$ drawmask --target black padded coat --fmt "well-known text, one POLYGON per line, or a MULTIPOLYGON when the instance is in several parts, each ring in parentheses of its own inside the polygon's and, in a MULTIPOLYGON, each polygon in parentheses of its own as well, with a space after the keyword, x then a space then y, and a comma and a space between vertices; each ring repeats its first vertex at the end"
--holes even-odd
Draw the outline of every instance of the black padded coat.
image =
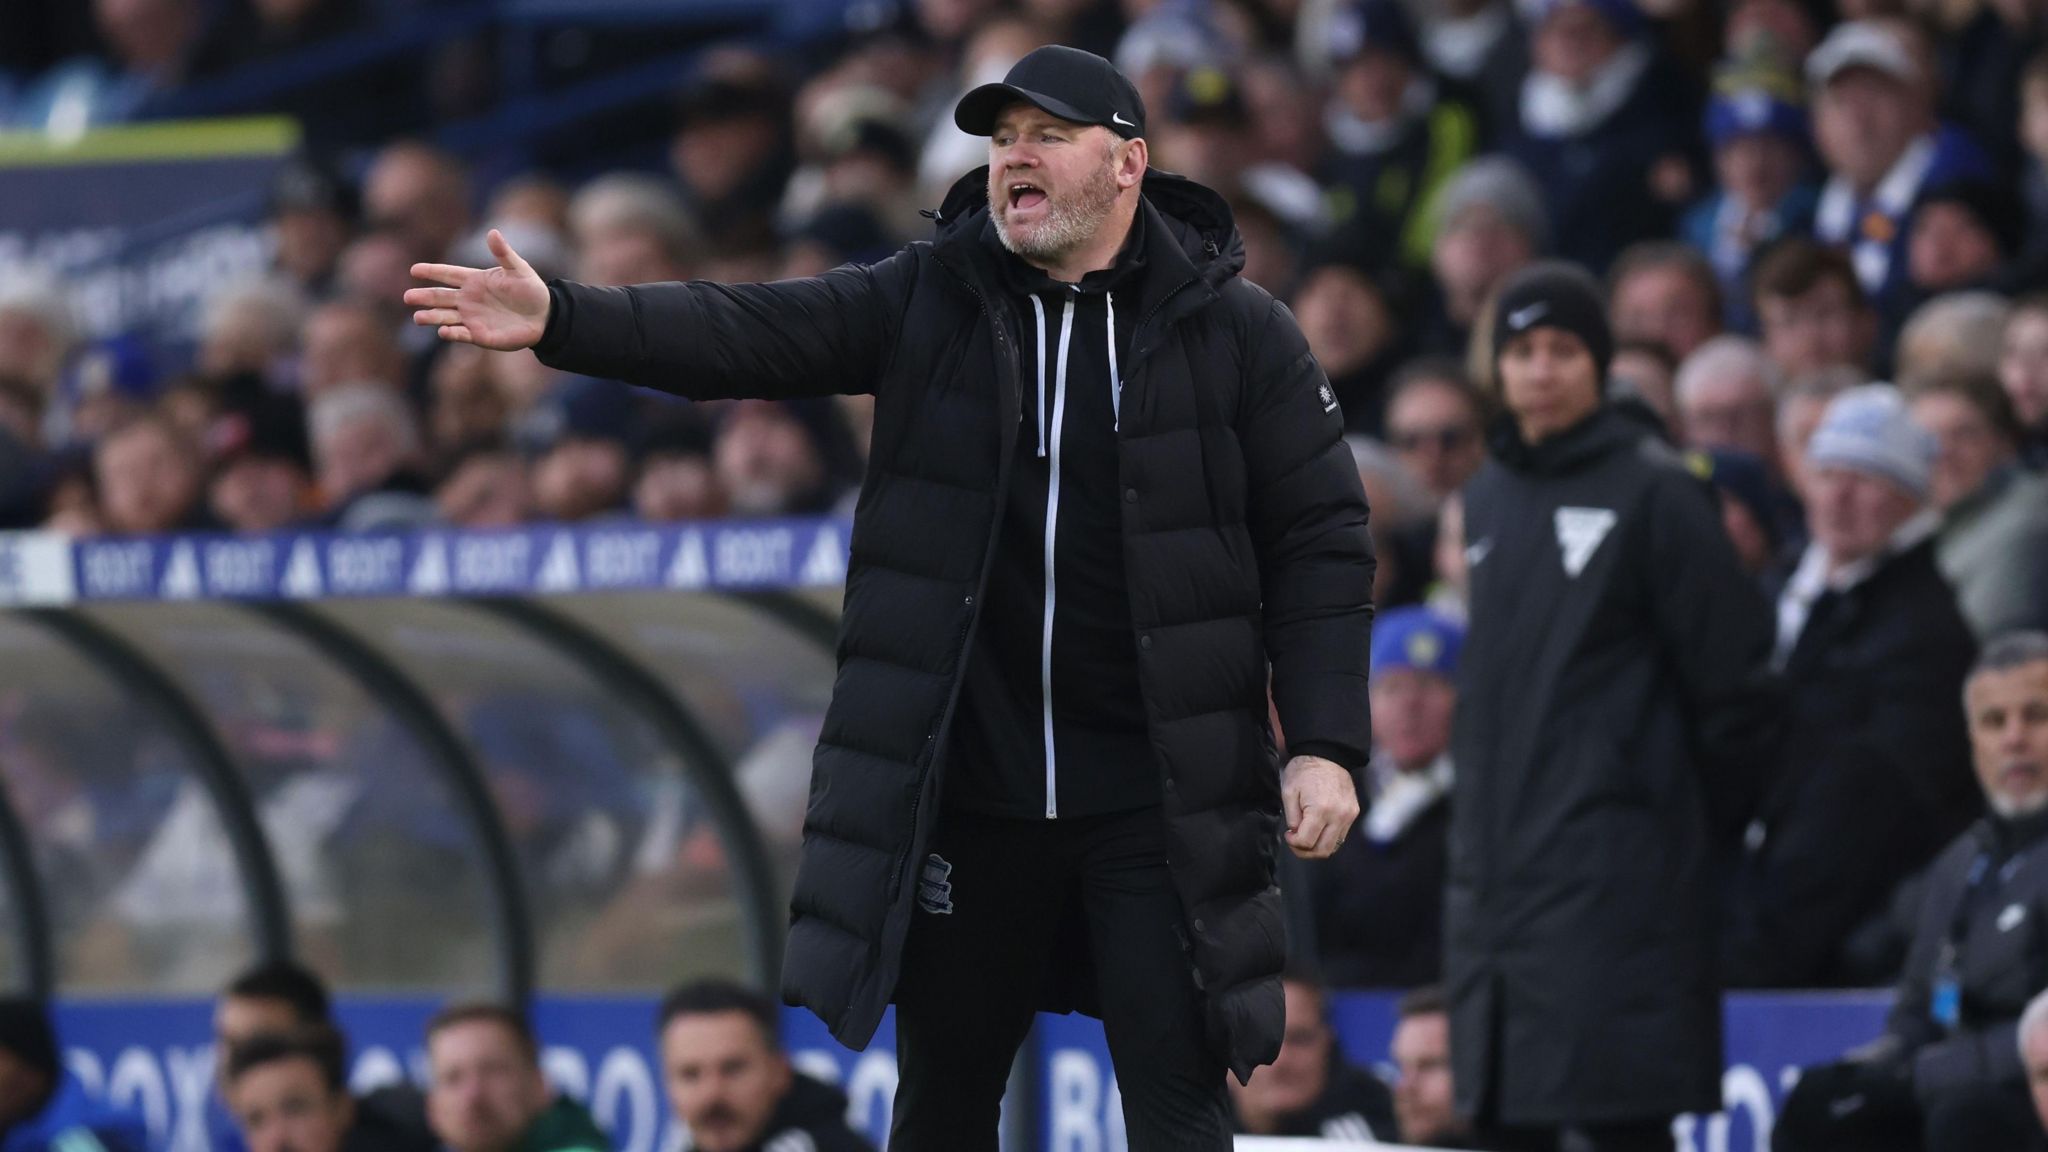
MULTIPOLYGON (((1127 583, 1141 687, 1195 982, 1206 994, 1211 1045, 1241 1077, 1277 1053, 1285 1020, 1279 978, 1286 952, 1274 862, 1283 832, 1275 748, 1264 708, 1269 684, 1290 743, 1341 750, 1362 765, 1371 745, 1366 693, 1373 568, 1365 502, 1334 398, 1290 312, 1238 273, 1244 250, 1223 200, 1194 182, 1157 171, 1147 176, 1138 223, 1149 231, 1130 360, 1124 365, 1118 459, 1127 583)), ((812 1007, 844 1044, 865 1046, 891 998, 945 769, 943 756, 1023 414, 1018 304, 1003 293, 982 170, 961 179, 939 213, 936 240, 914 243, 881 263, 766 285, 665 284, 616 289, 553 283, 555 310, 538 351, 548 364, 700 397, 876 394, 872 447, 853 525, 834 695, 817 746, 782 984, 785 999, 812 1007)))

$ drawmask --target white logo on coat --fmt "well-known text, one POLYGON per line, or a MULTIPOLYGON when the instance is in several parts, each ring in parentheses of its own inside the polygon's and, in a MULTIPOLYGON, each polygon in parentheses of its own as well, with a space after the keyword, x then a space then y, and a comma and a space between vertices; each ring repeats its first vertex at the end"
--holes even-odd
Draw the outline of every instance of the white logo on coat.
POLYGON ((1573 579, 1581 574, 1617 521, 1616 513, 1610 509, 1594 508, 1562 507, 1555 511, 1555 527, 1565 573, 1573 579))

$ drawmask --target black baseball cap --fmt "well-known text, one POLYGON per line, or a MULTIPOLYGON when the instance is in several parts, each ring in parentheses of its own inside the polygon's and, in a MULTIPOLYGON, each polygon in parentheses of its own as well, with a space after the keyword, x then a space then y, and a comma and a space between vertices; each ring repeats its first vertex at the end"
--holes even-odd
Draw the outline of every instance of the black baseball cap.
POLYGON ((1013 102, 1026 102, 1066 121, 1107 127, 1127 139, 1144 135, 1145 110, 1136 86, 1108 60, 1096 54, 1061 45, 1049 45, 1033 50, 1012 67, 1002 82, 983 85, 968 92, 955 107, 955 124, 963 131, 975 136, 991 136, 1002 109, 1013 102))

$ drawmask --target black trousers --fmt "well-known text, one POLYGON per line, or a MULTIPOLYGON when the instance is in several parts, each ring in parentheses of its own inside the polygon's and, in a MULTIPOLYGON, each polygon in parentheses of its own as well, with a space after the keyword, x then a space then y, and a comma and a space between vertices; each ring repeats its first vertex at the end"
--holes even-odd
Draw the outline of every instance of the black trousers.
POLYGON ((1202 1004, 1180 928, 1182 911, 1166 868, 1163 815, 1152 809, 1052 821, 1008 820, 946 812, 936 830, 895 996, 899 1075, 889 1147, 892 1152, 996 1152, 999 1109, 1008 1074, 1054 971, 1076 959, 1053 955, 1062 923, 1081 923, 1122 1103, 1130 1152, 1227 1152, 1231 1144, 1222 1060, 1206 1043, 1202 1004))

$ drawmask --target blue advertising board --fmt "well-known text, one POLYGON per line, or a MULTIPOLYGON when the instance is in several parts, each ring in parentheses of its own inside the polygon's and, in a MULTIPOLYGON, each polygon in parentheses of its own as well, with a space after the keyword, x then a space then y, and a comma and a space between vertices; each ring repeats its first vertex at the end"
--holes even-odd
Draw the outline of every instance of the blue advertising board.
MULTIPOLYGON (((204 1001, 71 1000, 58 1005, 58 1023, 71 1069, 90 1091, 141 1112, 162 1152, 215 1152, 212 1134, 224 1122, 212 1092, 211 1004, 204 1001)), ((1889 1000, 1881 993, 1735 995, 1726 1003, 1726 1113, 1681 1119, 1677 1129, 1684 1152, 1766 1152, 1777 1109, 1802 1066, 1830 1059, 1878 1034, 1889 1000)), ((545 1046, 543 1062, 551 1083, 587 1104, 621 1152, 673 1152, 683 1138, 663 1095, 653 1032, 655 999, 630 997, 544 997, 535 1004, 532 1017, 545 1046)), ((1037 1081, 1032 1107, 1040 1138, 1036 1152, 1124 1152, 1126 1145, 1118 1093, 1101 1027, 1084 1016, 1041 1016, 1029 1050, 1037 1081)), ((798 1069, 847 1091, 849 1122, 881 1146, 886 1136, 896 1079, 893 1018, 887 1017, 866 1052, 847 1051, 810 1013, 790 1008, 784 1014, 784 1040, 798 1069)), ((427 998, 341 998, 336 1010, 352 1041, 352 1084, 359 1090, 424 1076, 423 1026, 439 1003, 427 998)), ((1333 998, 1332 1013, 1340 1044, 1352 1062, 1382 1071, 1393 1029, 1395 996, 1382 993, 1346 993, 1333 998)))
POLYGON ((547 595, 605 591, 729 591, 838 585, 846 576, 849 523, 831 518, 660 524, 623 520, 571 526, 549 525, 500 530, 426 530, 410 533, 355 534, 288 532, 262 536, 198 535, 72 541, 40 533, 0 534, 0 605, 107 601, 260 600, 462 595, 547 595))

